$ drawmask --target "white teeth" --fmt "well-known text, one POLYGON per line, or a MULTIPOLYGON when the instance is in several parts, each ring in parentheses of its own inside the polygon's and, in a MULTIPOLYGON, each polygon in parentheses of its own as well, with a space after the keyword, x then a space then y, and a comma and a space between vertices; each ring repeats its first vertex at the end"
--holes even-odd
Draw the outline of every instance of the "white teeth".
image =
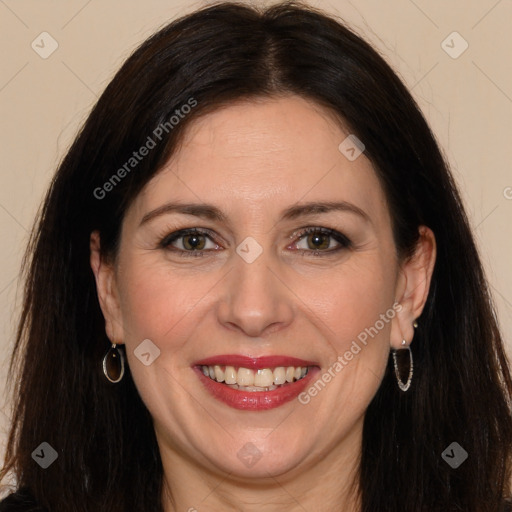
POLYGON ((274 375, 271 369, 265 368, 267 369, 258 369, 254 377, 254 386, 263 387, 268 387, 274 384, 274 375))
POLYGON ((228 384, 236 384, 237 382, 237 374, 235 368, 232 366, 226 366, 225 371, 225 383, 228 384))
POLYGON ((280 385, 285 383, 286 381, 286 371, 284 367, 277 367, 274 371, 274 384, 276 385, 280 385))
POLYGON ((225 379, 225 375, 220 366, 216 365, 215 367, 214 365, 215 379, 219 382, 223 382, 225 379))
POLYGON ((238 371, 237 378, 237 384, 240 386, 253 386, 254 384, 254 372, 251 370, 246 368, 240 367, 238 371))
POLYGON ((267 391, 275 389, 279 386, 304 378, 308 372, 308 367, 286 367, 266 368, 255 370, 242 367, 226 366, 215 365, 213 366, 202 366, 202 370, 204 375, 220 383, 224 383, 235 389, 240 389, 248 391, 267 391))
POLYGON ((278 388, 277 387, 277 386, 272 385, 270 386, 262 386, 264 387, 258 386, 237 386, 237 390, 238 389, 246 391, 270 391, 278 388))

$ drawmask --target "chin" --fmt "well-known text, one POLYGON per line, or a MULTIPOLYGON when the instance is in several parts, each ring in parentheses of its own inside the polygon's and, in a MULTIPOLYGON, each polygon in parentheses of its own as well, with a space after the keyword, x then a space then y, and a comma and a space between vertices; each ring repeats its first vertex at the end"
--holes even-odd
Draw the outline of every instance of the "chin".
POLYGON ((310 447, 302 446, 298 448, 296 442, 287 442, 277 437, 273 439, 265 439, 266 433, 258 440, 253 436, 232 443, 228 450, 219 450, 214 454, 209 454, 209 459, 220 471, 228 473, 234 478, 239 478, 243 480, 252 479, 266 479, 279 476, 293 471, 303 460, 307 452, 311 451, 310 447))

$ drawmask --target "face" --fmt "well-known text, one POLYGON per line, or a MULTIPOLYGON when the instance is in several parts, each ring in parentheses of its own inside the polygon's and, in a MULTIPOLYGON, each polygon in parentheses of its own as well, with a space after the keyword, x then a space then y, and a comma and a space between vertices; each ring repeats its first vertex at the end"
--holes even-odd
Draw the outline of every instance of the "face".
POLYGON ((330 462, 335 465, 356 457, 365 410, 378 389, 393 345, 399 346, 402 338, 412 339, 411 325, 422 301, 405 297, 408 286, 415 284, 413 269, 399 265, 385 196, 371 163, 363 154, 350 160, 338 147, 348 135, 322 107, 295 96, 233 104, 201 118, 190 125, 183 143, 165 167, 148 183, 129 208, 123 221, 120 247, 115 266, 95 266, 101 302, 111 339, 126 344, 128 363, 140 395, 152 415, 160 449, 180 461, 240 477, 294 474, 330 462))

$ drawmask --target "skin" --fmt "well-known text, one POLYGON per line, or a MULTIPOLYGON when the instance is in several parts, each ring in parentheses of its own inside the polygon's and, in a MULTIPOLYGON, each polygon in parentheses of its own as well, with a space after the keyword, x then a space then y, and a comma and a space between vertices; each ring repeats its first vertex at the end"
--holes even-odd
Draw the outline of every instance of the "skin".
MULTIPOLYGON (((123 220, 120 249, 115 262, 101 261, 99 233, 91 234, 91 260, 108 336, 113 342, 126 344, 128 363, 140 395, 152 415, 163 464, 165 482, 162 498, 166 512, 187 510, 214 511, 358 511, 359 501, 350 484, 357 473, 364 413, 381 382, 391 348, 400 349, 404 338, 409 345, 414 335, 413 323, 424 307, 435 259, 434 234, 424 226, 414 257, 399 262, 392 237, 391 220, 383 191, 369 160, 363 155, 351 162, 337 148, 348 135, 325 109, 298 96, 238 102, 202 117, 191 124, 179 149, 133 201, 123 220), (191 367, 196 360, 219 354, 286 355, 316 361, 323 374, 350 348, 352 342, 398 302, 402 308, 306 406, 295 400, 273 410, 253 412, 236 410, 210 397, 191 367), (179 229, 208 227, 216 238, 200 237, 204 253, 201 257, 186 257, 159 245, 163 238, 179 229), (353 246, 315 257, 312 236, 290 237, 297 229, 310 226, 335 229, 351 239, 353 246), (214 204, 226 214, 226 222, 170 212, 141 224, 144 215, 171 201, 214 204), (369 220, 346 210, 312 214, 291 220, 279 220, 282 209, 311 201, 346 201, 364 211, 369 220), (133 352, 144 339, 150 339, 162 352, 150 366, 142 365, 133 352), (247 236, 254 237, 264 252, 249 264, 235 250, 247 236), (258 448, 261 458, 250 468, 236 454, 249 442, 258 448)), ((331 236, 320 237, 323 252, 340 246, 331 236)), ((183 250, 191 236, 176 240, 171 247, 183 250)))

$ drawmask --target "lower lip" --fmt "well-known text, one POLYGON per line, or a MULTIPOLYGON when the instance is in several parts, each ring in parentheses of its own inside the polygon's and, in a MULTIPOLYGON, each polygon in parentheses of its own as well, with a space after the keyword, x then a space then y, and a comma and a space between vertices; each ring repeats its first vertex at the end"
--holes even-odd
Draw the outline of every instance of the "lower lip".
POLYGON ((227 385, 217 382, 204 375, 201 368, 196 367, 195 369, 200 379, 206 388, 215 398, 231 407, 236 409, 256 411, 273 409, 282 405, 296 398, 307 386, 315 375, 320 369, 316 367, 310 367, 306 376, 299 380, 282 386, 272 391, 253 391, 251 392, 232 388, 227 385))

